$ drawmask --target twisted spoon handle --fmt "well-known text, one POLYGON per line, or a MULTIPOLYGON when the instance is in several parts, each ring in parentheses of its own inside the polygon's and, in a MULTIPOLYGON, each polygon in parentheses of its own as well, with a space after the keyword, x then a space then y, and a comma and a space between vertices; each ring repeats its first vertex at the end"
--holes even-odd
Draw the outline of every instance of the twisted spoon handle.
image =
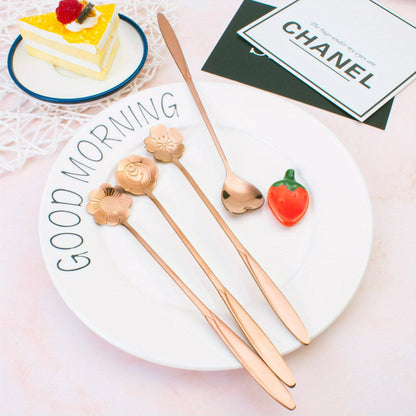
POLYGON ((218 139, 204 107, 194 84, 186 61, 180 45, 175 33, 169 22, 162 13, 158 13, 157 17, 160 30, 167 46, 192 95, 204 122, 213 140, 216 148, 220 156, 225 168, 228 173, 232 174, 229 167, 228 161, 218 139))
POLYGON ((178 159, 171 160, 180 170, 197 193, 223 230, 235 247, 246 266, 271 307, 287 328, 299 341, 306 345, 310 343, 310 339, 306 329, 296 312, 289 302, 277 286, 257 262, 245 248, 235 235, 210 201, 188 171, 178 159))
POLYGON ((278 402, 292 411, 296 406, 292 397, 276 375, 272 371, 238 336, 205 305, 164 261, 142 237, 137 232, 129 223, 126 219, 122 224, 140 243, 168 274, 199 310, 213 329, 226 345, 241 364, 260 386, 272 397, 278 402))
POLYGON ((214 286, 237 323, 251 344, 260 356, 282 381, 289 386, 293 387, 296 383, 292 373, 281 355, 273 344, 264 332, 238 301, 234 297, 220 281, 214 273, 166 210, 157 198, 150 192, 146 194, 158 208, 204 272, 214 286))

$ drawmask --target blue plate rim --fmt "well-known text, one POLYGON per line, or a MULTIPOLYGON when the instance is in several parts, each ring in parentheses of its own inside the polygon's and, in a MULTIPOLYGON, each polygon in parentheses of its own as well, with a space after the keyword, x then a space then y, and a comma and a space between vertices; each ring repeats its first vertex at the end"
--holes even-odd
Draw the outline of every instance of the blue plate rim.
POLYGON ((128 17, 119 13, 119 18, 125 21, 133 27, 139 34, 143 43, 143 56, 138 66, 133 73, 120 83, 113 87, 107 90, 97 94, 78 98, 59 98, 46 96, 33 92, 22 84, 17 78, 13 69, 13 58, 17 47, 22 40, 22 36, 20 34, 14 41, 9 51, 7 61, 8 71, 13 81, 18 87, 29 95, 40 100, 60 104, 78 104, 93 101, 110 95, 117 91, 132 81, 140 71, 146 61, 148 53, 148 44, 147 39, 143 31, 138 24, 128 17))

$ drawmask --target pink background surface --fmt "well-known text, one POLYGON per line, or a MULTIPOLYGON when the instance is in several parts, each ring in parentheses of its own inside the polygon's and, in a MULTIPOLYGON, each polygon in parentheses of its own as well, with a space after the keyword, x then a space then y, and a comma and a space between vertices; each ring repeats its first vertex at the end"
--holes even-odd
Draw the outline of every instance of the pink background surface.
MULTIPOLYGON (((40 251, 37 226, 41 193, 49 171, 58 153, 30 160, 20 171, 3 175, 0 180, 0 415, 24 416, 117 415, 200 415, 241 415, 260 416, 290 414, 264 393, 243 370, 204 372, 173 369, 149 363, 116 349, 93 333, 76 318, 60 298, 47 273, 40 251)), ((416 85, 415 81, 396 97, 386 132, 300 103, 295 104, 314 116, 334 132, 352 155, 364 175, 372 201, 374 220, 374 239, 370 262, 359 290, 341 317, 310 345, 287 356, 287 361, 297 380, 293 395, 298 405, 293 414, 301 416, 392 416, 416 415, 415 259, 416 219, 416 85)), ((211 1, 178 0, 177 14, 180 20, 176 28, 195 80, 227 81, 199 71, 240 4, 239 0, 211 1)), ((416 25, 416 4, 413 0, 382 0, 381 4, 416 25)), ((147 87, 182 80, 167 51, 165 62, 147 87)))

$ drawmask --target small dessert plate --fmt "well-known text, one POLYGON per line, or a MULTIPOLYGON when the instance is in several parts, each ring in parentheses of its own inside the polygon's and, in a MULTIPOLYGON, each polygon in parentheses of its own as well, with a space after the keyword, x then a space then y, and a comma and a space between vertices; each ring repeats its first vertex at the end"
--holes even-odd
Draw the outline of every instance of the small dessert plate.
POLYGON ((119 31, 120 44, 113 63, 106 80, 102 81, 87 77, 62 69, 42 60, 31 56, 27 51, 20 35, 16 39, 11 47, 8 57, 8 69, 11 77, 18 87, 30 95, 41 100, 61 104, 76 104, 95 100, 110 95, 129 83, 135 78, 145 63, 148 51, 148 45, 144 32, 134 21, 119 13, 120 20, 119 31))

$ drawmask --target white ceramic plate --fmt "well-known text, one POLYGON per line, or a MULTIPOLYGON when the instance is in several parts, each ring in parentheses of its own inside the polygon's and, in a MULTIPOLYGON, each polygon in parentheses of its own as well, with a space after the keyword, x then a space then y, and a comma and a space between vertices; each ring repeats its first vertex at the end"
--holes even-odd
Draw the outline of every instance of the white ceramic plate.
POLYGON ((8 69, 13 80, 20 88, 30 95, 41 100, 62 104, 72 104, 86 102, 101 98, 111 94, 118 90, 133 80, 143 66, 147 56, 148 47, 146 38, 142 30, 134 21, 123 15, 119 14, 120 22, 118 30, 120 42, 114 61, 106 79, 101 81, 59 68, 49 63, 28 54, 21 36, 19 35, 11 47, 8 58, 8 69))
MULTIPOLYGON (((54 165, 46 185, 40 209, 40 239, 45 262, 55 285, 65 302, 84 323, 107 341, 128 352, 149 361, 180 368, 210 370, 238 368, 239 364, 190 302, 124 227, 97 226, 85 209, 88 193, 104 182, 115 184, 114 170, 120 159, 133 153, 147 155, 143 143, 151 126, 159 123, 178 128, 183 132, 186 149, 182 161, 243 243, 280 287, 298 312, 312 339, 328 327, 344 309, 357 288, 366 268, 372 240, 372 219, 370 203, 365 184, 357 166, 340 142, 327 128, 303 111, 274 95, 242 86, 203 82, 198 88, 232 167, 238 174, 254 183, 266 194, 270 185, 284 175, 286 169, 295 168, 297 178, 310 192, 310 206, 306 215, 296 226, 287 228, 277 222, 266 205, 260 210, 236 216, 227 213, 219 200, 225 171, 185 84, 172 84, 142 91, 115 104, 84 126, 66 146, 54 165)), ((282 325, 265 300, 231 244, 179 171, 172 164, 159 164, 159 182, 154 192, 217 275, 260 325, 283 354, 301 347, 282 325)), ((135 197, 129 221, 207 305, 241 335, 214 289, 157 209, 146 197, 135 197)))

